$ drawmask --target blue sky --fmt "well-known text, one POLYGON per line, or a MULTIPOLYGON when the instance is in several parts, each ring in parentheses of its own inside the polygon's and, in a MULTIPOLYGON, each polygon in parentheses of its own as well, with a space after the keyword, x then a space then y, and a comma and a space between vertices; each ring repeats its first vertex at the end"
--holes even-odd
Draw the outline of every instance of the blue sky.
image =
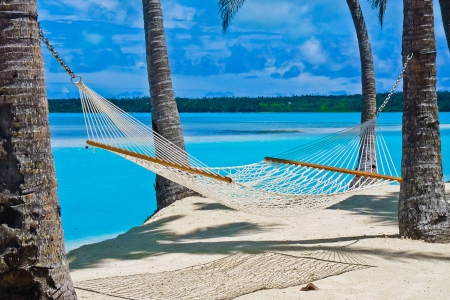
MULTIPOLYGON (((221 33, 221 23, 217 13, 217 0, 162 0, 166 36, 172 73, 173 86, 177 97, 244 96, 275 96, 313 94, 361 94, 360 65, 356 35, 346 1, 318 0, 314 1, 272 0, 247 0, 233 21, 227 34, 221 33)), ((41 26, 49 39, 74 72, 82 76, 84 83, 102 95, 127 97, 149 95, 147 77, 141 1, 99 0, 38 0, 38 9, 41 26)), ((373 50, 378 93, 389 91, 401 69, 401 42, 403 10, 401 1, 389 1, 383 29, 378 24, 376 14, 367 2, 360 0, 370 37, 373 50)), ((47 50, 43 49, 45 63, 48 98, 58 98, 77 97, 77 89, 47 50)), ((438 53, 438 90, 450 90, 450 58, 441 21, 439 6, 435 4, 435 24, 438 53)))

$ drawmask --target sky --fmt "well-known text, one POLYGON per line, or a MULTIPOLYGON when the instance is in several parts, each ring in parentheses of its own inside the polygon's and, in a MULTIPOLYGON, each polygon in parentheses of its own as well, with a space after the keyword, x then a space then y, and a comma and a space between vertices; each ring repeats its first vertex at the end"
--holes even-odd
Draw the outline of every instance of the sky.
MULTIPOLYGON (((161 0, 162 4, 165 30, 175 96, 193 98, 224 96, 268 96, 361 94, 361 87, 359 51, 354 27, 346 1, 325 0, 307 1, 281 0, 247 0, 232 22, 228 32, 223 35, 217 6, 218 0, 161 0)), ((142 7, 142 1, 98 0, 38 0, 39 21, 45 34, 72 70, 83 78, 83 82, 98 93, 106 97, 129 97, 149 95, 146 65, 142 7)), ((389 92, 401 69, 401 43, 403 12, 402 1, 394 0, 388 3, 383 28, 379 25, 376 13, 366 1, 360 0, 371 42, 375 68, 377 92, 389 92)), ((48 99, 78 97, 77 87, 70 83, 70 78, 58 64, 47 49, 43 47, 48 99)), ((435 0, 435 29, 437 44, 438 90, 450 90, 450 55, 446 42, 438 2, 435 0)))

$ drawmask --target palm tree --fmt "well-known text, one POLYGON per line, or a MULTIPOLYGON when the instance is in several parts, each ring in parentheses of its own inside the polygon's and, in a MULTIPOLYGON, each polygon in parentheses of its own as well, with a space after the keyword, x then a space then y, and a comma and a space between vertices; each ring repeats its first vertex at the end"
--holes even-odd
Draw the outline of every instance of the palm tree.
POLYGON ((362 123, 372 119, 376 112, 376 92, 373 59, 370 41, 366 26, 359 2, 358 0, 347 0, 347 2, 354 24, 357 36, 360 55, 361 67, 362 97, 363 95, 363 108, 361 118, 362 123))
POLYGON ((400 235, 406 237, 414 239, 422 239, 429 242, 450 242, 450 211, 445 195, 445 187, 443 179, 441 145, 439 126, 436 86, 436 47, 434 31, 433 0, 404 0, 403 44, 402 49, 403 61, 412 52, 413 56, 404 75, 404 102, 402 140, 402 173, 403 181, 400 188, 399 207, 399 225, 400 235))
MULTIPOLYGON (((162 9, 160 0, 143 0, 143 4, 145 35, 146 44, 148 79, 149 83, 152 108, 151 112, 152 116, 152 124, 153 130, 180 148, 184 150, 185 148, 181 125, 173 90, 168 56, 164 31, 162 9)), ((186 188, 175 183, 163 177, 156 175, 156 182, 155 186, 157 202, 157 211, 171 204, 177 200, 196 194, 186 188)))
MULTIPOLYGON (((363 98, 363 108, 361 116, 361 122, 365 122, 373 118, 376 113, 376 90, 374 70, 373 59, 370 41, 360 5, 358 0, 346 0, 353 20, 357 36, 360 55, 361 67, 362 96, 363 98)), ((366 141, 362 146, 360 152, 358 166, 358 170, 362 170, 377 173, 376 153, 374 148, 375 142, 366 141)), ((222 28, 225 33, 229 27, 231 20, 242 6, 246 0, 219 0, 219 13, 222 19, 222 28)), ((370 136, 374 139, 376 135, 372 134, 370 136)), ((382 9, 381 22, 384 12, 382 9)), ((359 181, 356 177, 354 182, 359 181)))
POLYGON ((76 294, 69 273, 65 252, 53 158, 51 151, 49 126, 43 62, 41 53, 35 0, 2 1, 0 17, 0 194, 0 299, 76 299, 76 294))

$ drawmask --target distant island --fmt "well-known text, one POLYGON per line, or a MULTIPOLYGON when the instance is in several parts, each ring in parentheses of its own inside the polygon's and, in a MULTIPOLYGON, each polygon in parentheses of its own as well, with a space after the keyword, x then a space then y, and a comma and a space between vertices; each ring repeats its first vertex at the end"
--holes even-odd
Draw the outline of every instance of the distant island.
MULTIPOLYGON (((180 113, 209 112, 360 112, 362 109, 362 102, 361 95, 358 94, 354 95, 335 95, 325 96, 311 95, 276 97, 221 97, 192 99, 186 98, 176 98, 178 109, 180 113)), ((109 98, 110 101, 122 109, 127 112, 150 112, 151 108, 150 97, 134 97, 132 98, 109 98)), ((49 111, 55 113, 75 113, 82 112, 82 107, 79 99, 48 99, 49 107, 49 111)), ((402 112, 403 93, 399 92, 394 94, 384 111, 395 112, 402 112)), ((450 91, 437 92, 439 112, 450 112, 450 91)), ((387 96, 387 93, 379 93, 377 96, 377 106, 378 108, 387 96)))

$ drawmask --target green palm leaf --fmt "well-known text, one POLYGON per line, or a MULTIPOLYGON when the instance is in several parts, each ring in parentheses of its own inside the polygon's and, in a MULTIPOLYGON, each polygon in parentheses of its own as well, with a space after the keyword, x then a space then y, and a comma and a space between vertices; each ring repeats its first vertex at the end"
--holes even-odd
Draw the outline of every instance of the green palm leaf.
POLYGON ((237 12, 241 7, 244 4, 245 0, 219 0, 218 7, 219 5, 219 14, 222 20, 222 29, 225 34, 231 22, 231 21, 237 12))
POLYGON ((388 2, 390 1, 388 0, 368 0, 368 2, 372 4, 372 7, 373 9, 378 11, 378 16, 381 28, 383 25, 383 20, 388 2))

